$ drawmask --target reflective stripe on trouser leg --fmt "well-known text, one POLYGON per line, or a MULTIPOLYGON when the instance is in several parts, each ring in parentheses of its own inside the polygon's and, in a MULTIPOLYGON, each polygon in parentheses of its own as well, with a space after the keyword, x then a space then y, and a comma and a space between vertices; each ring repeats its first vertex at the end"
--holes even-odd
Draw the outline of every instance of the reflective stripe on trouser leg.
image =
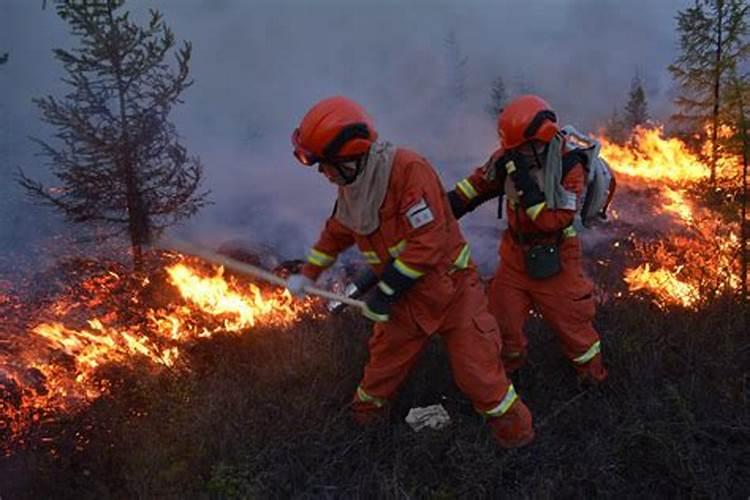
MULTIPOLYGON (((566 356, 572 364, 579 365, 586 364, 596 357, 600 350, 599 335, 593 327, 592 321, 595 315, 595 304, 593 296, 593 285, 583 273, 580 258, 563 257, 562 261, 564 272, 550 280, 556 288, 548 287, 544 290, 536 290, 532 296, 544 319, 552 328, 561 342, 566 356)), ((578 246, 577 242, 573 241, 573 246, 578 246)))
POLYGON ((580 365, 584 364, 592 360, 595 356, 601 352, 600 342, 598 339, 585 353, 577 357, 573 358, 573 362, 580 365))
POLYGON ((513 404, 518 398, 514 386, 510 384, 507 391, 505 396, 501 402, 495 407, 487 411, 483 412, 482 411, 483 415, 490 417, 499 417, 505 414, 510 408, 513 404))
POLYGON ((369 394, 360 386, 358 386, 356 392, 357 399, 361 402, 366 403, 370 403, 379 408, 383 407, 387 401, 384 399, 373 396, 369 394))

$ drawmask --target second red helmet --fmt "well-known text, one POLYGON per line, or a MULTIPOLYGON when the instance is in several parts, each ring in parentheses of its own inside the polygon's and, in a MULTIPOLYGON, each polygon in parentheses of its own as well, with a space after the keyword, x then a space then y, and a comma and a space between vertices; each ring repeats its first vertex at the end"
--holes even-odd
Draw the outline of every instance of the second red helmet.
POLYGON ((498 119, 498 131, 504 149, 513 149, 529 141, 536 140, 546 143, 550 142, 559 129, 556 115, 547 101, 535 95, 524 95, 518 97, 509 103, 502 111, 498 119))

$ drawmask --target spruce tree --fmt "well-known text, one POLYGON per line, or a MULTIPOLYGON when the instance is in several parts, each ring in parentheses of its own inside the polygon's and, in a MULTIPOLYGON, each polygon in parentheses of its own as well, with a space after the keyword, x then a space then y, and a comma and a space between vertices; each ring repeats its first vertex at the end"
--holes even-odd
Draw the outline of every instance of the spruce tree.
POLYGON ((169 113, 192 82, 188 77, 191 46, 187 41, 175 50, 175 37, 158 11, 151 10, 147 26, 137 26, 123 8, 124 0, 61 0, 55 3, 58 15, 68 24, 81 45, 73 50, 54 49, 54 57, 61 62, 66 74, 63 80, 71 90, 62 98, 49 96, 33 100, 41 111, 43 120, 54 127, 56 143, 36 140, 59 184, 51 190, 20 172, 19 182, 33 197, 60 210, 70 221, 103 225, 112 229, 111 234, 126 234, 129 238, 136 269, 141 265, 143 248, 159 230, 195 214, 206 202, 207 193, 198 191, 203 178, 203 166, 197 157, 189 156, 169 118, 169 113), (167 63, 167 56, 174 57, 176 68, 167 63))
POLYGON ((750 7, 745 0, 697 0, 693 6, 679 12, 676 17, 680 39, 681 55, 668 68, 680 86, 681 92, 675 102, 681 111, 673 117, 678 121, 689 125, 696 131, 701 131, 706 124, 710 126, 711 156, 711 183, 715 185, 718 154, 718 131, 727 110, 725 104, 729 70, 750 52, 748 16, 750 7))
POLYGON ((463 54, 455 31, 450 31, 444 40, 444 44, 446 51, 446 55, 449 66, 449 92, 453 99, 458 103, 464 103, 467 97, 466 82, 467 78, 466 71, 466 66, 469 58, 463 54))
MULTIPOLYGON (((748 165, 750 158, 750 73, 740 77, 738 70, 732 69, 732 87, 728 93, 730 98, 729 103, 735 114, 735 119, 732 124, 732 133, 727 144, 729 153, 735 155, 740 158, 741 171, 738 172, 736 185, 738 185, 736 199, 740 200, 739 212, 740 222, 741 291, 743 298, 747 303, 750 293, 748 279, 748 271, 750 255, 747 248, 750 243, 750 229, 748 225, 748 206, 750 202, 748 190, 748 165)), ((733 208, 732 213, 738 213, 733 208)))
POLYGON ((627 104, 625 106, 624 127, 631 132, 636 127, 644 124, 648 121, 649 117, 647 101, 641 78, 636 74, 632 81, 627 104))
POLYGON ((628 139, 628 132, 626 129, 623 118, 622 118, 619 110, 616 105, 605 125, 605 134, 608 139, 618 144, 622 144, 628 139))
POLYGON ((487 113, 494 119, 497 119, 505 104, 507 97, 506 87, 502 76, 498 76, 493 82, 490 91, 490 101, 486 108, 487 113))

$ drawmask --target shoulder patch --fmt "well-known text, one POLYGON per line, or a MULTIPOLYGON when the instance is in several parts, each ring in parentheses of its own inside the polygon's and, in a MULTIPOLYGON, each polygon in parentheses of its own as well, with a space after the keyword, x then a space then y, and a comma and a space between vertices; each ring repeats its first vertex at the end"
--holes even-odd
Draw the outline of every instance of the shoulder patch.
POLYGON ((406 216, 412 228, 416 229, 425 225, 434 220, 434 217, 429 206, 426 202, 424 198, 422 198, 407 209, 406 216))

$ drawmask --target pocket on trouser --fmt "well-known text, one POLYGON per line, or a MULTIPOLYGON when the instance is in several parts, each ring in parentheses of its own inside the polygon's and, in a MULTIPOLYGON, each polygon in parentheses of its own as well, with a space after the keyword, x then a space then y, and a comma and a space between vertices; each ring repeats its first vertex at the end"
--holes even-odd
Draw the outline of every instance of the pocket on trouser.
POLYGON ((594 318, 596 308, 592 292, 588 292, 571 300, 571 312, 575 317, 576 320, 583 322, 591 322, 594 318))
POLYGON ((480 312, 471 318, 471 322, 465 325, 463 331, 457 333, 447 344, 453 372, 456 383, 461 390, 471 401, 477 411, 482 412, 497 405, 498 399, 506 393, 509 384, 500 357, 502 342, 494 317, 484 310, 480 312))
POLYGON ((492 341, 497 350, 497 354, 499 357, 502 347, 502 341, 497 323, 494 317, 487 312, 482 312, 471 319, 478 334, 482 337, 492 341))
POLYGON ((496 405, 498 396, 506 390, 508 383, 500 359, 501 340, 495 319, 482 307, 472 316, 465 318, 444 334, 443 338, 450 361, 452 373, 457 386, 472 402, 475 408, 485 410, 496 405))

